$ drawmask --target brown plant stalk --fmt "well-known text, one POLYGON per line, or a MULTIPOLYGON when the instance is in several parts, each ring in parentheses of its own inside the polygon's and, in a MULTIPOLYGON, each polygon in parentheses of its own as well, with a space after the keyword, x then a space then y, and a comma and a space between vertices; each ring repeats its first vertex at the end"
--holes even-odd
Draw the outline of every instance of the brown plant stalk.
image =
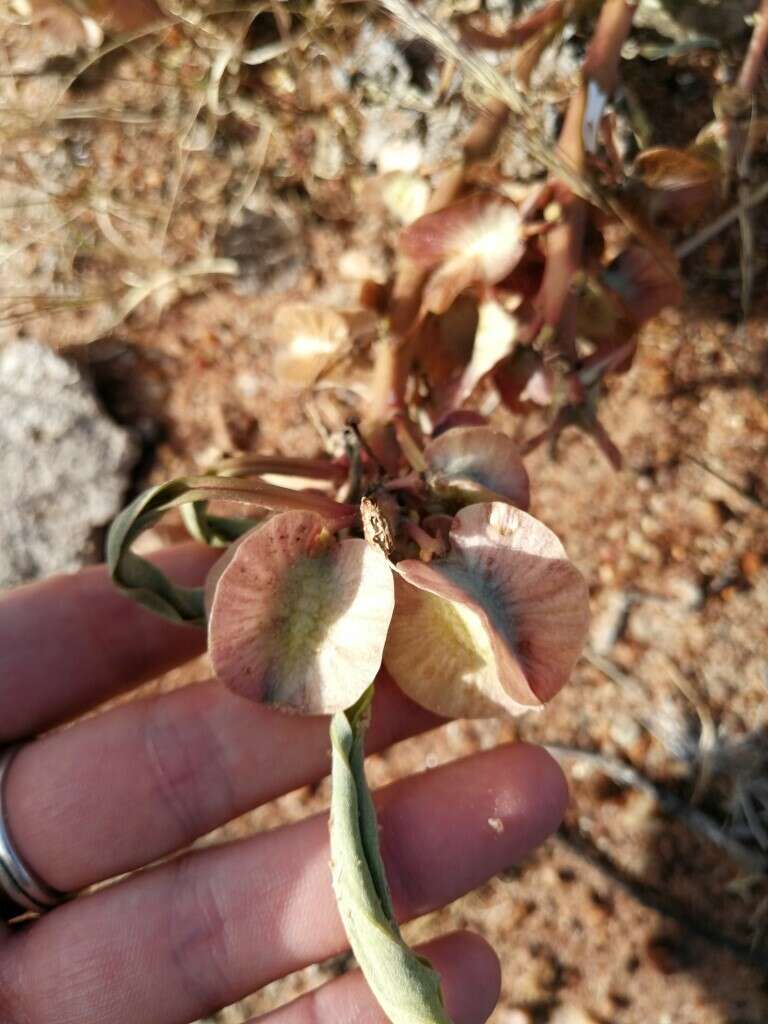
MULTIPOLYGON (((387 439, 383 436, 393 415, 404 410, 406 389, 413 359, 413 348, 416 340, 415 331, 423 286, 430 271, 401 255, 388 307, 389 335, 379 346, 374 369, 371 408, 367 418, 368 432, 378 456, 387 463, 387 439)), ((440 174, 435 182, 426 212, 438 212, 457 198, 463 186, 468 169, 491 154, 508 119, 509 107, 499 99, 492 99, 480 113, 464 139, 459 159, 440 174)))
POLYGON ((766 48, 768 48, 768 0, 763 0, 755 16, 755 25, 746 56, 737 79, 736 86, 739 91, 746 96, 751 96, 756 90, 763 65, 766 48))
MULTIPOLYGON (((602 9, 585 58, 579 89, 570 101, 557 147, 566 163, 582 175, 586 175, 588 141, 585 137, 590 127, 585 121, 597 97, 599 119, 603 106, 616 87, 621 49, 630 29, 636 8, 629 0, 607 0, 602 9)), ((576 319, 578 298, 574 285, 583 266, 585 233, 588 210, 586 200, 564 184, 558 186, 558 198, 562 211, 561 220, 547 236, 547 260, 540 292, 543 326, 550 330, 555 348, 570 360, 576 357, 576 319)))

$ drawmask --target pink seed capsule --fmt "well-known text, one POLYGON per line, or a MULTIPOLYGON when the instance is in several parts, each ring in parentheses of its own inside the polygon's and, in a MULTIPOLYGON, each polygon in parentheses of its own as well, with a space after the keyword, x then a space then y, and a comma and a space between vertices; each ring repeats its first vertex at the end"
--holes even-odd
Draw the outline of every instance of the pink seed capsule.
POLYGON ((209 616, 209 649, 217 677, 233 691, 249 699, 306 714, 327 714, 352 706, 372 681, 379 669, 394 602, 393 576, 389 563, 381 551, 361 539, 336 540, 318 513, 289 511, 274 516, 240 540, 215 581, 209 616))
POLYGON ((530 496, 528 475, 517 447, 505 434, 487 427, 470 426, 451 429, 429 442, 423 453, 428 466, 427 479, 433 492, 442 498, 454 503, 454 507, 486 501, 505 501, 524 509, 528 507, 530 496))
POLYGON ((451 551, 444 559, 400 561, 396 566, 396 604, 384 656, 385 666, 403 691, 422 706, 447 717, 487 717, 539 707, 554 696, 565 684, 586 640, 588 625, 588 591, 583 577, 570 561, 556 536, 535 518, 505 503, 474 504, 456 514, 450 534, 451 551))

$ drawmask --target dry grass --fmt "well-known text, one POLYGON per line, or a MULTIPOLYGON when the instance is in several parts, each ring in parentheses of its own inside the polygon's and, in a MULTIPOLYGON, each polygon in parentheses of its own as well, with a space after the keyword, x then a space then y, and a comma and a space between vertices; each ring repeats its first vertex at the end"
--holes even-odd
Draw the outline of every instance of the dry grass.
POLYGON ((222 239, 254 212, 283 213, 259 181, 265 166, 299 183, 288 134, 274 131, 294 115, 295 65, 322 36, 326 15, 321 5, 248 3, 239 5, 167 4, 165 20, 131 32, 96 41, 82 30, 78 19, 17 5, 5 14, 0 85, 0 121, 3 243, 0 252, 0 336, 8 337, 20 328, 63 343, 90 341, 107 333, 148 300, 155 310, 168 306, 179 294, 204 287, 206 277, 235 274, 237 263, 222 257, 222 239), (272 75, 275 87, 263 85, 272 75))

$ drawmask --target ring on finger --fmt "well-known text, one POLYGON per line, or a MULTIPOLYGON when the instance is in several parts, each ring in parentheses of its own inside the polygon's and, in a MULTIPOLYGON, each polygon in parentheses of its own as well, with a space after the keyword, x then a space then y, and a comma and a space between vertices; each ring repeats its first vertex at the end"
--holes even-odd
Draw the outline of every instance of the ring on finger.
POLYGON ((11 837, 6 812, 6 780, 15 755, 22 749, 23 743, 0 748, 0 919, 10 922, 30 914, 39 915, 48 911, 70 898, 70 894, 64 893, 50 886, 36 874, 19 853, 11 837))

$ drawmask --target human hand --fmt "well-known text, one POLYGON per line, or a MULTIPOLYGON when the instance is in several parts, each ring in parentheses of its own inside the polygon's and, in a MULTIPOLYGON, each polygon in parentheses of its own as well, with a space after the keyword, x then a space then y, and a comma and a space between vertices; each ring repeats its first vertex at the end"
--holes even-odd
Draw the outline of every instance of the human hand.
MULTIPOLYGON (((213 680, 124 704, 23 745, 7 769, 4 815, 15 849, 31 869, 54 888, 71 893, 122 874, 129 877, 57 907, 28 925, 0 927, 0 1024, 184 1024, 210 1014, 277 978, 342 951, 346 943, 331 887, 326 816, 317 816, 243 840, 184 853, 193 840, 250 809, 328 774, 329 748, 326 719, 292 717, 238 698, 213 680), (174 853, 165 863, 138 870, 174 853)), ((200 653, 204 634, 160 620, 118 594, 100 567, 19 588, 0 597, 0 747, 46 731, 200 653)), ((544 750, 516 743, 472 756, 392 785, 376 794, 383 852, 398 917, 405 920, 449 902, 524 856, 559 824, 567 791, 561 771, 544 750), (504 829, 490 828, 491 818, 501 819, 504 829)), ((499 994, 499 968, 493 951, 478 936, 456 932, 424 948, 442 977, 448 1012, 456 1024, 473 1024, 487 1019, 499 994)), ((260 1019, 268 1024, 381 1023, 385 1020, 358 971, 350 973, 260 1019)), ((378 686, 368 746, 374 750, 440 723, 385 682, 378 686)), ((162 553, 158 561, 174 580, 198 583, 213 555, 191 544, 162 553)))

